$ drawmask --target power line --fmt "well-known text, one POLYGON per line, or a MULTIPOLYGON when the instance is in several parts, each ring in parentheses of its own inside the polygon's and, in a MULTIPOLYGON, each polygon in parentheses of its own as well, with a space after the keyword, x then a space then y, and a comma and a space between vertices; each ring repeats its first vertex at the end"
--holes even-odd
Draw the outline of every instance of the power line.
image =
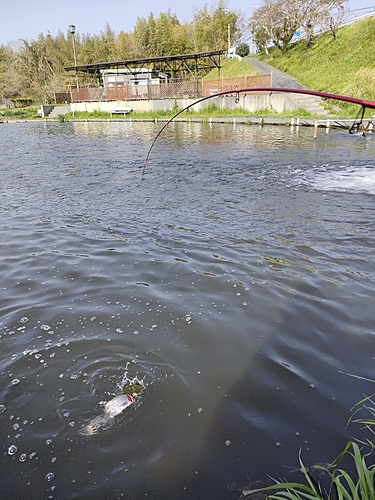
POLYGON ((375 6, 368 6, 370 7, 366 7, 357 9, 350 9, 352 13, 353 12, 357 12, 371 9, 375 9, 375 6))

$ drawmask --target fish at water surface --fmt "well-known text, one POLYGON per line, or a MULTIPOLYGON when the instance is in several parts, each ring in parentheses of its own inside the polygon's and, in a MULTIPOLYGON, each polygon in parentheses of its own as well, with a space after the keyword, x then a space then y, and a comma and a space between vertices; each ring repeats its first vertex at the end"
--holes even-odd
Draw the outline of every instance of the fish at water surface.
POLYGON ((90 421, 90 423, 81 430, 79 434, 86 435, 93 435, 105 430, 112 426, 115 420, 115 417, 124 411, 128 407, 135 402, 135 398, 127 394, 122 394, 115 397, 106 403, 101 414, 90 421))

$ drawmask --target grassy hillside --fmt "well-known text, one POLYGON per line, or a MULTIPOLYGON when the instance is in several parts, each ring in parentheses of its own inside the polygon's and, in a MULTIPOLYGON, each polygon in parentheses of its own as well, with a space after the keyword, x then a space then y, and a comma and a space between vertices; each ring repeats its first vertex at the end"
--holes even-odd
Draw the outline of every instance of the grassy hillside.
MULTIPOLYGON (((220 74, 220 78, 228 78, 244 76, 251 76, 260 74, 258 70, 257 70, 244 60, 240 61, 234 58, 230 58, 222 61, 221 65, 220 74)), ((213 80, 218 79, 219 75, 217 67, 203 77, 204 80, 213 80)))
POLYGON ((341 28, 338 32, 336 41, 331 34, 322 35, 316 39, 312 47, 308 48, 304 40, 297 42, 285 55, 276 49, 272 49, 268 58, 265 54, 257 54, 258 58, 297 78, 300 84, 310 89, 348 95, 354 97, 375 100, 375 17, 341 28))

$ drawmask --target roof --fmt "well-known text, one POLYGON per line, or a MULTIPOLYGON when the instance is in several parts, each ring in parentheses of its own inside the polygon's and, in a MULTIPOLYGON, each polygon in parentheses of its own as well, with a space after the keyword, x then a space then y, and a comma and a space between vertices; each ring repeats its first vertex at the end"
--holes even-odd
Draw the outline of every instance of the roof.
POLYGON ((200 60, 211 60, 211 65, 205 65, 204 68, 220 67, 220 57, 227 51, 221 50, 216 51, 203 52, 188 54, 184 54, 135 59, 114 61, 102 62, 95 63, 84 65, 70 66, 65 68, 66 71, 81 71, 86 73, 97 74, 103 69, 118 68, 122 67, 130 69, 131 66, 141 66, 147 64, 153 64, 154 67, 159 66, 166 67, 174 73, 183 70, 187 70, 191 71, 185 63, 189 60, 195 61, 195 69, 199 70, 199 64, 200 60), (215 57, 219 57, 219 61, 217 61, 215 57))

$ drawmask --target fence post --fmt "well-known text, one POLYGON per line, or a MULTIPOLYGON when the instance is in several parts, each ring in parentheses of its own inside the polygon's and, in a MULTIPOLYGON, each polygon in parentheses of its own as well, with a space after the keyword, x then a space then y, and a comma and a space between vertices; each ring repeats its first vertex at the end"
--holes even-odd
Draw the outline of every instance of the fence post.
POLYGON ((314 134, 313 138, 315 141, 317 137, 318 121, 315 121, 314 128, 314 134))

